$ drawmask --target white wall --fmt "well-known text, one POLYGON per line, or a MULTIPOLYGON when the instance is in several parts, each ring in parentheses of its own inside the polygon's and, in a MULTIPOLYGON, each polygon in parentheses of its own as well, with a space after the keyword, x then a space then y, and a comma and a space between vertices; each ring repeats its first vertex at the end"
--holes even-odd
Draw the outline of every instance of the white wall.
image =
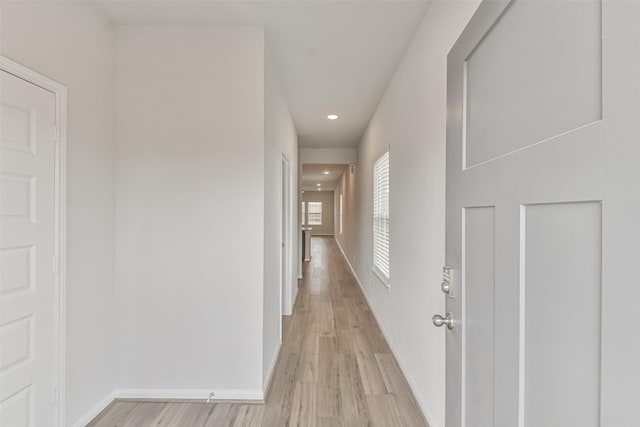
POLYGON ((114 52, 115 38, 112 26, 87 3, 74 3, 2 2, 0 18, 0 52, 5 56, 65 85, 68 90, 68 155, 67 162, 68 184, 67 288, 66 371, 67 398, 66 402, 67 422, 70 426, 114 389, 113 331, 114 183, 114 52))
POLYGON ((262 393, 262 358, 264 215, 264 107, 263 30, 259 27, 119 27, 117 34, 117 82, 116 86, 117 138, 116 279, 117 318, 118 386, 131 395, 153 395, 165 397, 208 397, 208 391, 216 391, 217 396, 256 397, 262 393))
POLYGON ((291 201, 289 212, 291 223, 286 244, 289 255, 289 273, 286 278, 288 285, 284 290, 283 314, 290 314, 297 292, 297 259, 298 249, 297 245, 298 221, 297 210, 298 200, 297 196, 298 164, 297 134, 280 80, 275 58, 267 43, 265 47, 265 104, 264 215, 264 228, 265 232, 264 245, 263 344, 263 380, 266 387, 277 357, 281 336, 281 269, 282 204, 281 165, 283 155, 289 163, 290 171, 290 193, 291 201))
POLYGON ((348 164, 355 163, 357 159, 357 149, 353 148, 302 148, 299 150, 300 160, 301 164, 348 164))
POLYGON ((445 207, 446 78, 446 55, 476 9, 479 1, 452 2, 436 1, 428 7, 425 17, 378 107, 359 146, 355 191, 347 197, 355 197, 356 211, 347 209, 347 215, 356 215, 347 222, 358 226, 355 248, 345 243, 348 259, 353 263, 368 299, 432 427, 444 427, 445 369, 445 336, 442 330, 431 326, 431 315, 444 312, 444 297, 439 287, 444 263, 445 207), (390 144, 391 286, 389 292, 371 272, 372 244, 372 174, 374 161, 386 150, 386 144, 390 144))

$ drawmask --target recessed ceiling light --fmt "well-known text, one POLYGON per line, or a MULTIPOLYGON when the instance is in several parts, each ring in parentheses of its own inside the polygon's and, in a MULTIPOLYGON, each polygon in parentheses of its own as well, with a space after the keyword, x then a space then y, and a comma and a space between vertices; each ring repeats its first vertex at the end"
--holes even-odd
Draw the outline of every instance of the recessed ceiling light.
POLYGON ((338 119, 338 115, 334 114, 331 114, 326 117, 330 120, 334 120, 338 119))
POLYGON ((319 183, 315 184, 319 187, 322 185, 319 183))
POLYGON ((330 173, 330 171, 326 170, 323 172, 325 175, 329 175, 330 173))
POLYGON ((321 188, 318 188, 317 191, 321 191, 321 188))

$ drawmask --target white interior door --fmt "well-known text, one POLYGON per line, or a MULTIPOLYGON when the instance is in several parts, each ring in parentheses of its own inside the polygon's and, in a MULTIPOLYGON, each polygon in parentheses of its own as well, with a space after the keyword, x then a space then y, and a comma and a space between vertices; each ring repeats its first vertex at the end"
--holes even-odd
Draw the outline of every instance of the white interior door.
POLYGON ((54 181, 55 95, 48 91, 4 71, 0 71, 0 265, 1 272, 0 293, 0 425, 9 427, 56 426, 53 396, 55 377, 55 280, 52 264, 55 251, 55 194, 54 181))
MULTIPOLYGON (((632 390, 615 371, 639 372, 633 365, 614 366, 615 355, 604 359, 620 332, 617 322, 603 313, 605 299, 615 295, 602 243, 610 231, 610 198, 604 198, 603 186, 615 183, 603 179, 617 166, 603 161, 605 151, 631 147, 638 140, 609 137, 617 119, 611 115, 628 100, 609 97, 609 105, 602 101, 620 84, 631 90, 638 85, 603 78, 603 72, 638 64, 638 30, 630 30, 633 20, 628 20, 625 34, 616 20, 605 19, 600 1, 514 1, 484 1, 448 56, 447 183, 446 262, 456 273, 446 304, 454 323, 447 331, 447 427, 583 427, 640 425, 631 405, 609 404, 617 390, 632 390), (634 36, 636 51, 603 54, 603 30, 634 36), (605 409, 609 405, 623 411, 623 415, 605 409)), ((637 260, 640 248, 629 243, 621 248, 637 260)), ((638 340, 628 343, 633 354, 638 354, 638 340)), ((634 192, 616 195, 628 201, 634 192)), ((631 284, 617 283, 624 288, 631 289, 631 284)), ((637 222, 622 227, 637 228, 637 222)))

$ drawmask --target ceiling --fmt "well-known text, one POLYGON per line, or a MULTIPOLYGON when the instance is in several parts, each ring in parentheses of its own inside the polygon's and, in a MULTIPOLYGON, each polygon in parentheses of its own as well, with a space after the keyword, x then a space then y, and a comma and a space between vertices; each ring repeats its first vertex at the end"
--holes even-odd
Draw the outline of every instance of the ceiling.
POLYGON ((302 147, 356 147, 374 111, 420 22, 428 4, 427 0, 388 0, 258 1, 165 1, 143 0, 135 1, 101 0, 94 3, 116 24, 242 25, 264 25, 267 40, 279 65, 283 84, 302 147), (329 114, 339 114, 339 119, 333 121, 326 119, 329 114))
POLYGON ((343 164, 304 164, 302 170, 302 190, 307 191, 318 191, 319 188, 322 191, 333 191, 343 173, 348 166, 343 164), (330 174, 324 174, 327 170, 330 174), (322 186, 317 186, 318 182, 322 186))

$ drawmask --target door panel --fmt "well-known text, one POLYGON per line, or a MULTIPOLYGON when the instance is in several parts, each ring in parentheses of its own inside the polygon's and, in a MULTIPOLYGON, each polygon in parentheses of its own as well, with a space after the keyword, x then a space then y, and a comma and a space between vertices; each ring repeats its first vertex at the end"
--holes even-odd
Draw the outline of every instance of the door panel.
POLYGON ((0 71, 0 266, 1 273, 0 296, 0 426, 50 426, 56 424, 53 400, 53 390, 55 383, 54 330, 55 320, 55 277, 52 267, 55 245, 54 164, 55 96, 50 92, 4 71, 0 71))
POLYGON ((0 147, 20 151, 35 153, 35 136, 32 131, 36 123, 36 118, 35 111, 19 107, 14 105, 2 104, 0 107, 0 114, 2 118, 2 136, 0 140, 0 147))
POLYGON ((484 1, 448 55, 447 190, 446 264, 461 272, 461 293, 446 299, 447 309, 456 321, 454 329, 447 330, 447 427, 576 427, 600 425, 599 393, 601 322, 600 309, 601 267, 602 133, 602 90, 601 3, 596 1, 484 1))
POLYGON ((34 289, 34 285, 35 273, 34 269, 35 251, 33 246, 26 246, 0 250, 0 264, 3 267, 0 273, 0 296, 21 292, 34 289))
POLYGON ((0 215, 6 222, 13 221, 25 221, 34 222, 35 218, 35 209, 33 196, 33 192, 35 184, 35 176, 3 173, 0 176, 0 184, 3 190, 0 200, 0 215))
POLYGON ((601 51, 600 32, 601 10, 596 1, 553 1, 541 7, 538 1, 514 1, 506 8, 495 23, 466 58, 466 166, 472 166, 601 119, 601 51))
POLYGON ((12 426, 29 427, 34 426, 34 411, 35 407, 34 400, 33 386, 29 385, 23 389, 4 400, 0 405, 2 412, 2 426, 12 426))
POLYGON ((599 425, 601 328, 601 204, 596 202, 586 203, 548 204, 527 206, 522 209, 523 228, 522 273, 521 291, 524 295, 524 320, 521 325, 525 337, 523 357, 524 377, 520 379, 524 396, 524 417, 526 426, 570 426, 595 427, 599 425))
POLYGON ((494 290, 495 274, 494 270, 495 260, 495 209, 491 207, 465 208, 464 239, 464 274, 473 279, 474 285, 466 287, 464 298, 465 303, 464 318, 466 327, 464 340, 464 369, 463 377, 465 393, 465 419, 472 420, 475 425, 489 426, 493 425, 494 393, 494 290))
POLYGON ((17 320, 0 328, 0 340, 2 340, 3 345, 0 351, 0 370, 7 370, 16 365, 33 359, 33 344, 32 340, 33 334, 33 316, 27 316, 27 317, 17 320))

